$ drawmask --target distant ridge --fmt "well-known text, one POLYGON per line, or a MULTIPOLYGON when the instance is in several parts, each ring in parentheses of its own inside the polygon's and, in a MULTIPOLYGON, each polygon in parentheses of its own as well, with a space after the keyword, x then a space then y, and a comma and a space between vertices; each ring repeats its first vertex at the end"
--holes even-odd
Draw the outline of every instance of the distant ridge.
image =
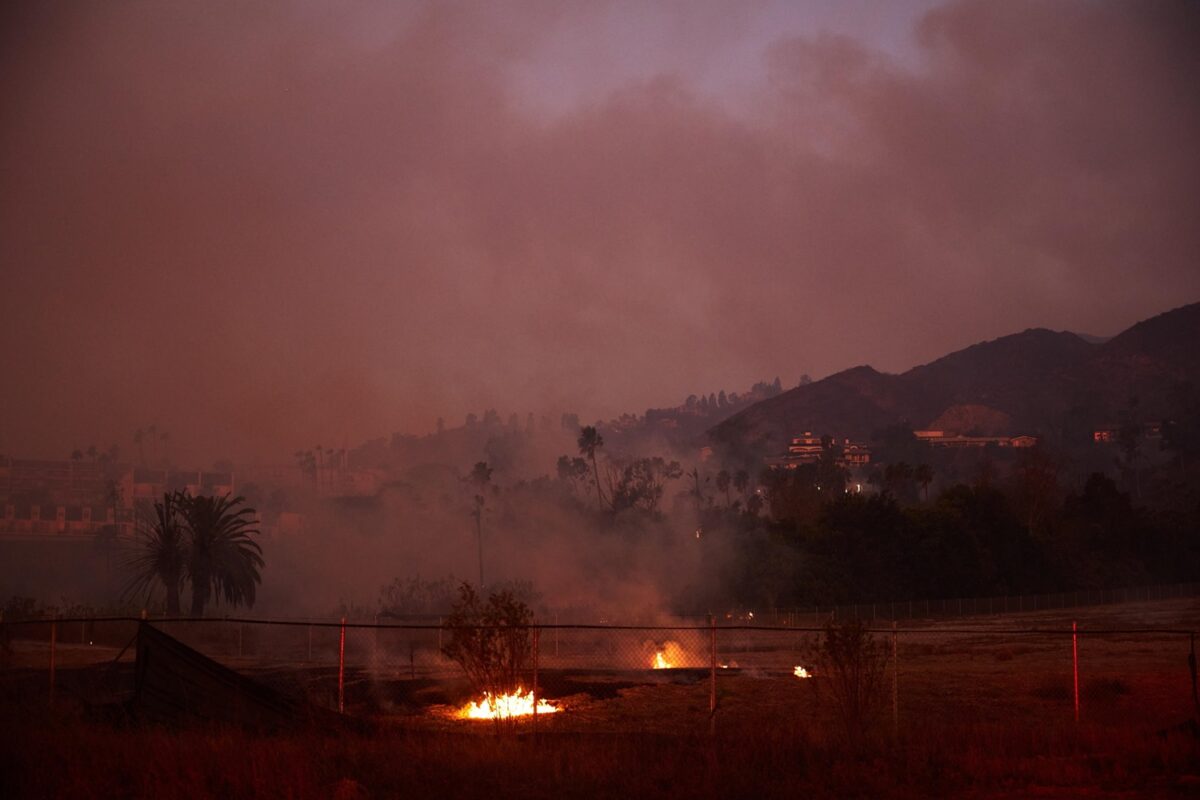
POLYGON ((1193 303, 1147 319, 1108 339, 1034 328, 968 347, 898 375, 882 373, 868 366, 854 367, 748 407, 709 430, 709 438, 716 446, 767 451, 782 449, 790 437, 802 431, 864 439, 887 424, 906 423, 921 429, 938 419, 960 419, 964 408, 976 409, 975 416, 994 422, 1007 418, 1012 429, 1008 433, 1032 433, 1051 439, 1069 437, 1079 430, 1113 420, 1132 397, 1137 397, 1139 413, 1147 420, 1169 416, 1172 387, 1183 381, 1200 382, 1200 303, 1193 303))

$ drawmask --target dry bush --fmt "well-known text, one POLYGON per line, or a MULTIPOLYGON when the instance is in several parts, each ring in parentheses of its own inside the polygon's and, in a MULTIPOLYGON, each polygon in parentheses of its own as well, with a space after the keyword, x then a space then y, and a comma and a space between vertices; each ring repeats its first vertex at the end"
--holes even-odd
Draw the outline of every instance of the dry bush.
POLYGON ((450 641, 443 646, 443 653, 462 667, 474 689, 495 696, 513 692, 521 684, 521 675, 531 654, 530 626, 533 615, 528 606, 510 591, 505 590, 491 594, 485 603, 469 583, 464 582, 459 589, 459 595, 445 624, 450 633, 450 641))
POLYGON ((879 721, 885 707, 888 652, 884 643, 876 640, 859 620, 840 624, 831 622, 826 626, 819 641, 816 655, 819 680, 818 690, 829 695, 836 715, 848 743, 854 746, 864 743, 879 721))

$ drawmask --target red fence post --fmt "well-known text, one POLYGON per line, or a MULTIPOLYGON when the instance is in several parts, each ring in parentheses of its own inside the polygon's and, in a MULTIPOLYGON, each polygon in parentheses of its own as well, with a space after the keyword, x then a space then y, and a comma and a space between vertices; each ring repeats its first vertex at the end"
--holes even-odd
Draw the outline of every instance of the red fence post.
POLYGON ((339 644, 338 688, 338 707, 339 713, 344 713, 344 675, 345 653, 346 617, 341 617, 339 644))
POLYGON ((893 619, 892 628, 892 651, 893 681, 892 706, 893 728, 893 737, 898 739, 898 658, 897 627, 896 623, 893 619))
POLYGON ((533 728, 535 734, 537 731, 539 690, 539 647, 540 629, 535 627, 533 630, 532 643, 533 683, 532 693, 533 701, 533 728))
POLYGON ((709 614, 710 632, 710 718, 715 715, 717 697, 716 688, 717 662, 717 642, 716 638, 717 634, 715 615, 709 614))
POLYGON ((1074 714, 1076 723, 1078 723, 1080 718, 1079 672, 1078 667, 1077 623, 1073 621, 1072 626, 1073 663, 1074 703, 1074 714))
POLYGON ((52 617, 50 631, 49 656, 49 701, 51 706, 54 706, 55 696, 55 680, 56 676, 55 671, 56 666, 55 662, 56 654, 56 620, 52 617))

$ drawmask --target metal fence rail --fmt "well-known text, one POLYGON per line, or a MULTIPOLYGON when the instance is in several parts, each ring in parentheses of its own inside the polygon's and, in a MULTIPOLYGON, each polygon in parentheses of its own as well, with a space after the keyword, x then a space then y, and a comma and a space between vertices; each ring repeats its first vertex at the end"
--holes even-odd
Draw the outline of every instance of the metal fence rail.
MULTIPOLYGON (((1030 724, 1067 719, 1113 720, 1125 725, 1164 726, 1196 713, 1194 631, 1185 627, 1078 627, 1058 621, 1043 627, 865 624, 877 663, 883 665, 892 726, 929 724, 958 715, 985 722, 1019 715, 1030 724)), ((716 717, 773 719, 772 714, 816 714, 805 693, 830 683, 833 666, 822 646, 823 626, 808 624, 730 624, 711 617, 694 626, 538 624, 525 627, 531 647, 524 678, 536 696, 594 710, 577 716, 578 724, 641 728, 711 723, 716 717), (635 704, 608 720, 598 697, 609 703, 675 703, 675 713, 637 714, 635 704)), ((405 714, 418 719, 429 706, 458 704, 471 692, 460 667, 443 652, 455 629, 436 624, 251 619, 177 618, 150 623, 208 657, 270 685, 300 694, 320 706, 356 714, 405 714)), ((144 620, 133 616, 20 621, 0 623, 0 676, 40 674, 34 685, 52 704, 66 695, 113 690, 112 681, 82 680, 134 659, 129 645, 144 620)))

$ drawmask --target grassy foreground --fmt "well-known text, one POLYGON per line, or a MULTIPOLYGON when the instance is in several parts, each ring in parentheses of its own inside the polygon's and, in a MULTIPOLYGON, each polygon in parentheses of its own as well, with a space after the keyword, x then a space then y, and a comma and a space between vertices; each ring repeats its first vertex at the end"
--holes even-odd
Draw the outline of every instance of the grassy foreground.
POLYGON ((1184 727, 1147 735, 1108 726, 1028 727, 1020 724, 950 725, 851 749, 806 727, 802 720, 769 728, 717 729, 714 735, 605 734, 494 732, 491 726, 464 733, 414 731, 386 725, 371 731, 304 732, 262 737, 235 730, 173 730, 85 721, 75 716, 13 715, 11 704, 0 720, 0 797, 292 798, 436 797, 440 798, 709 797, 1062 797, 1194 797, 1200 789, 1200 748, 1194 732, 1184 727))

